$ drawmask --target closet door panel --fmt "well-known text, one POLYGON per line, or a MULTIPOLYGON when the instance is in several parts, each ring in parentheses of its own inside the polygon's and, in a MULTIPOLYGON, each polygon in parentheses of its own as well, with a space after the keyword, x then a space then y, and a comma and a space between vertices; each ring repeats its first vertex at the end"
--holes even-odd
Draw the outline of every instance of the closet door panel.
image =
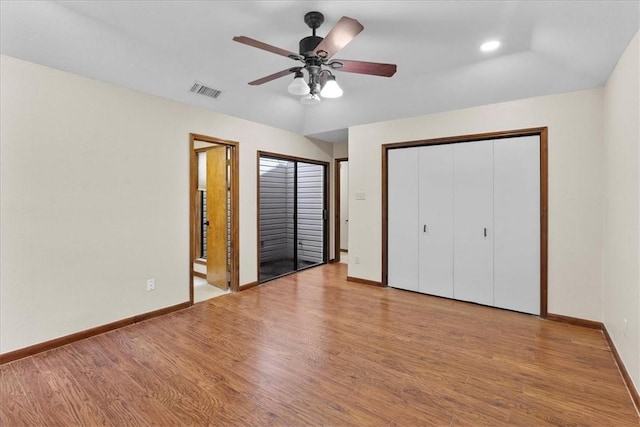
POLYGON ((493 141, 479 141, 477 142, 454 144, 454 298, 493 306, 493 141))
POLYGON ((540 314, 540 173, 539 140, 538 135, 498 140, 494 142, 494 213, 495 223, 494 256, 495 260, 494 275, 494 306, 534 314, 540 314))
POLYGON ((419 148, 391 149, 388 154, 388 285, 394 287, 408 290, 417 291, 418 287, 419 216, 419 206, 418 199, 419 189, 418 174, 419 162, 419 148))
POLYGON ((442 145, 422 147, 420 151, 419 162, 419 184, 420 188, 419 205, 420 216, 419 229, 419 292, 450 298, 453 298, 453 148, 452 144, 442 145))

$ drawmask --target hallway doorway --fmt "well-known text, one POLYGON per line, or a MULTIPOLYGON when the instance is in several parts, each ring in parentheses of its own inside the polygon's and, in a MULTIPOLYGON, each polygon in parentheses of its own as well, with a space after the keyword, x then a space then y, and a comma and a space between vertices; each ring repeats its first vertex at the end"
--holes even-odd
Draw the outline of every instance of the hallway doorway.
POLYGON ((348 215, 349 185, 348 158, 335 158, 335 184, 334 193, 335 197, 334 228, 334 250, 335 262, 348 264, 348 228, 349 222, 348 215))
MULTIPOLYGON (((238 291, 238 274, 239 270, 238 253, 238 200, 237 143, 197 134, 190 134, 190 160, 190 265, 191 269, 190 282, 190 302, 194 303, 195 278, 204 279, 207 287, 216 287, 221 292, 238 291)), ((198 280, 198 299, 202 299, 202 295, 216 295, 213 289, 209 292, 203 289, 202 280, 198 280)))

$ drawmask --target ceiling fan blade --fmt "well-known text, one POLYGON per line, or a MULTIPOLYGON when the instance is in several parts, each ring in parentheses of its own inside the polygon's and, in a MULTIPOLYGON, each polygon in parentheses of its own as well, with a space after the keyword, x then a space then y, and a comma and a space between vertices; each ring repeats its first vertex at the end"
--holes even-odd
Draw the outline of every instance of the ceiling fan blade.
POLYGON ((260 85, 268 82, 295 72, 301 69, 300 67, 293 67, 295 68, 290 68, 264 77, 253 81, 248 83, 250 84, 248 85, 260 85))
POLYGON ((241 43, 264 50, 270 52, 287 57, 292 57, 290 56, 298 57, 299 55, 291 51, 273 46, 259 41, 245 36, 237 36, 232 38, 235 41, 241 43))
POLYGON ((352 60, 335 59, 326 64, 332 68, 346 72, 373 75, 386 77, 390 77, 394 75, 397 69, 396 64, 391 64, 371 62, 352 60), (335 67, 331 65, 337 63, 341 63, 342 67, 337 66, 335 67))
POLYGON ((325 58, 330 58, 355 38, 364 28, 357 20, 343 16, 333 28, 329 32, 325 38, 319 43, 314 52, 318 56, 325 58))

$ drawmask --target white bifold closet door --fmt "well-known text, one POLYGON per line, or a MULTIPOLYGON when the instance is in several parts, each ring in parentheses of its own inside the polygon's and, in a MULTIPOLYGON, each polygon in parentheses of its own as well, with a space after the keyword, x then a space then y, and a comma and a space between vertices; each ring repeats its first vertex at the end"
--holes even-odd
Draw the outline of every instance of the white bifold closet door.
POLYGON ((454 184, 453 188, 454 206, 454 281, 454 298, 486 305, 493 305, 493 235, 493 141, 479 141, 475 142, 453 144, 454 162, 454 184))
POLYGON ((540 314, 540 144, 538 135, 491 140, 396 149, 388 151, 388 286, 534 314, 540 314))
POLYGON ((419 245, 419 292, 445 297, 452 298, 454 294, 453 271, 453 148, 451 144, 423 147, 419 154, 419 210, 420 214, 419 245))
POLYGON ((495 140, 494 145, 494 267, 494 306, 534 314, 540 314, 540 169, 539 136, 523 137, 495 140))
POLYGON ((419 147, 411 148, 390 150, 388 154, 388 212, 388 282, 389 286, 412 291, 419 291, 419 203, 418 199, 419 187, 419 147))

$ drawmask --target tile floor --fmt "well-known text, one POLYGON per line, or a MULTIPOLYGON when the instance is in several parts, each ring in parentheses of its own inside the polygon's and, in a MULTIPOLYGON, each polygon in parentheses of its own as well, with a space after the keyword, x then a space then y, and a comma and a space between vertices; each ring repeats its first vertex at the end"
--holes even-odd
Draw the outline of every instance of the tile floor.
MULTIPOLYGON (((207 283, 205 279, 198 277, 194 277, 194 303, 202 302, 203 301, 230 293, 230 290, 225 291, 221 289, 207 283)), ((348 264, 348 252, 340 252, 340 263, 348 264)))
POLYGON ((231 291, 228 290, 223 290, 207 283, 206 279, 198 277, 194 277, 194 303, 196 303, 227 294, 231 291))

